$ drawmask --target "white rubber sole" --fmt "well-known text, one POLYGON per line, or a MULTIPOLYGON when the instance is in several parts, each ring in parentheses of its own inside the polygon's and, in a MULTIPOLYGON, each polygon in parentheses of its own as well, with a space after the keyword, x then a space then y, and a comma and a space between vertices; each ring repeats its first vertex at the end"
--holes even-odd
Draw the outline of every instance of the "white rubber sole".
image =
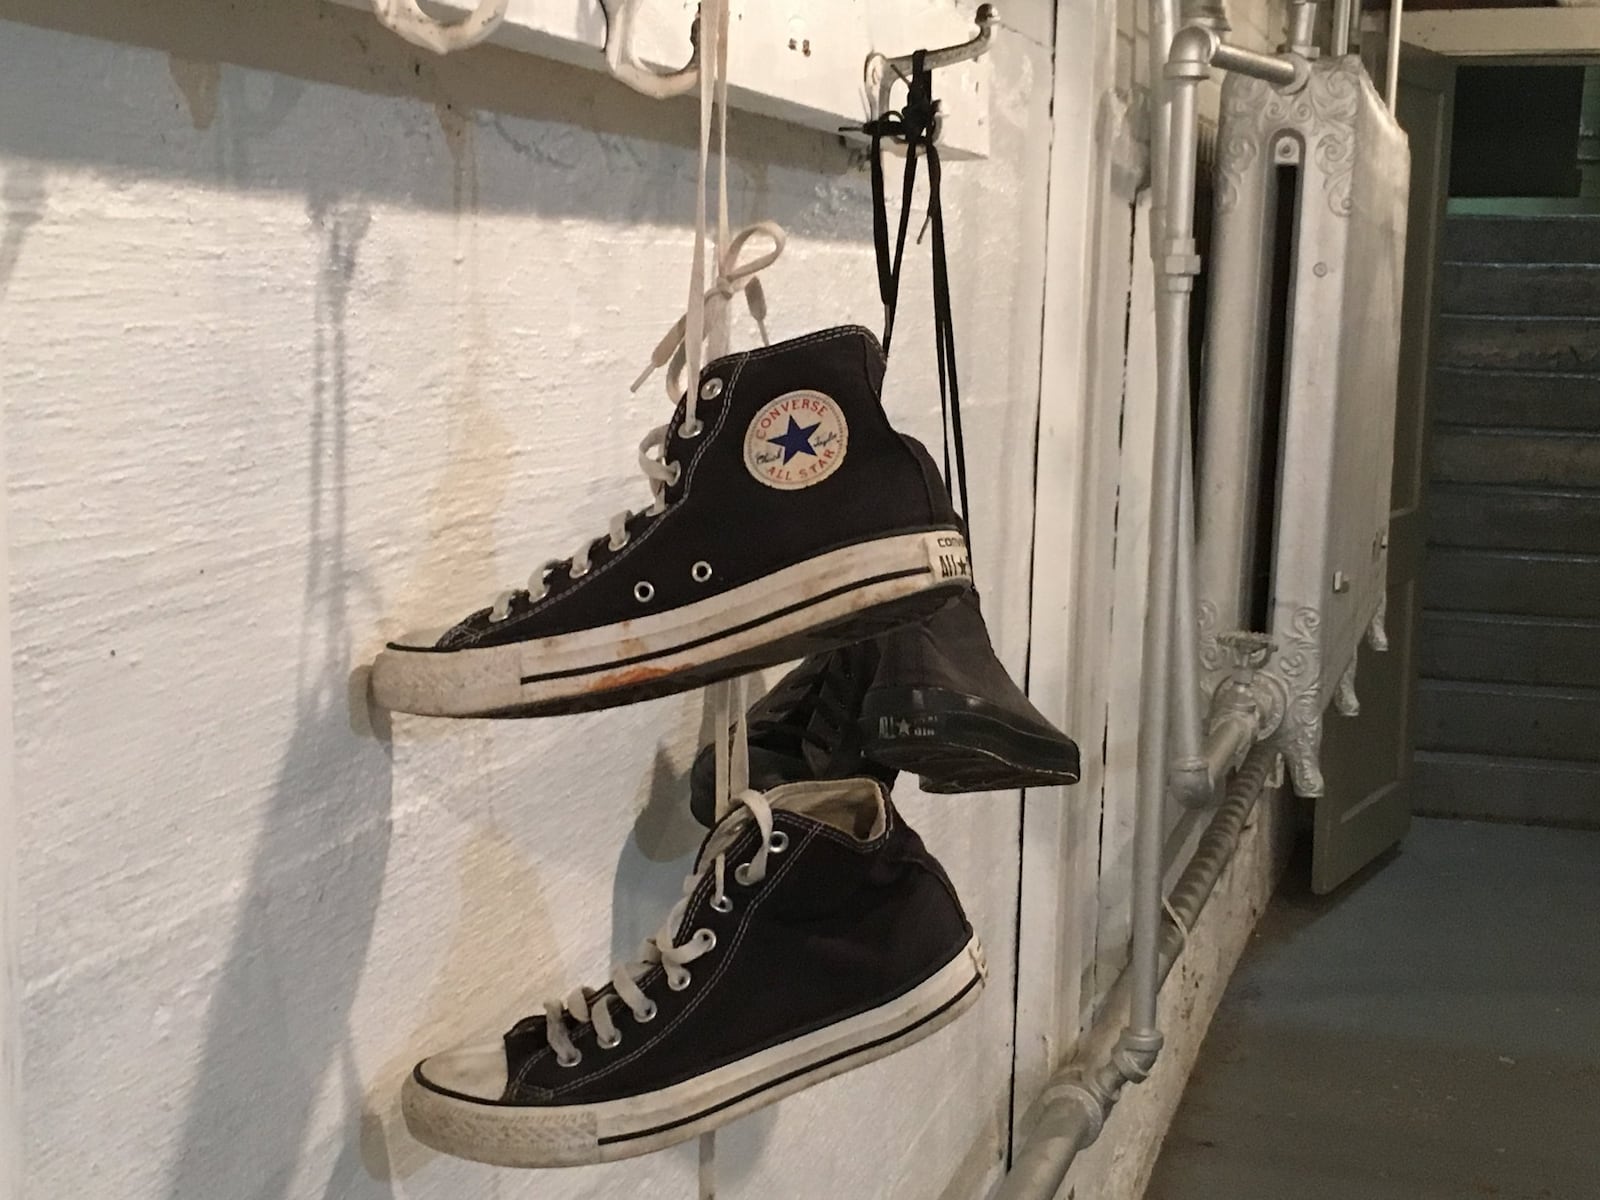
POLYGON ((390 647, 378 655, 371 674, 372 700, 390 710, 430 716, 504 716, 585 711, 682 691, 877 634, 929 614, 953 594, 972 586, 966 541, 956 530, 934 530, 865 542, 825 554, 695 604, 609 626, 500 646, 443 652, 390 647))
POLYGON ((530 1168, 587 1165, 643 1155, 696 1137, 810 1086, 903 1049, 955 1020, 978 999, 987 973, 982 947, 975 936, 962 952, 917 988, 885 1005, 660 1091, 611 1102, 565 1107, 523 1107, 481 1103, 441 1094, 408 1076, 402 1094, 402 1110, 408 1129, 421 1143, 451 1155, 493 1165, 530 1168))

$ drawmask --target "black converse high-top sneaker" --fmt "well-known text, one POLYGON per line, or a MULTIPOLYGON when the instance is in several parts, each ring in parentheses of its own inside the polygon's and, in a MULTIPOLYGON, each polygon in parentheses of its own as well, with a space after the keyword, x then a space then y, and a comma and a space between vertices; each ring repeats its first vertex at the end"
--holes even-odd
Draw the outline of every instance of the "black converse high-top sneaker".
MULTIPOLYGON (((1071 785, 1079 780, 1079 752, 1075 743, 1045 718, 1010 677, 994 653, 975 593, 970 591, 945 606, 924 624, 908 626, 874 641, 805 660, 750 709, 748 739, 751 783, 761 788, 798 780, 870 775, 890 786, 899 770, 918 775, 925 792, 960 793, 1071 785)), ((691 774, 691 811, 703 825, 714 824, 715 790, 713 746, 698 753, 691 774)))
POLYGON ((925 623, 879 639, 877 671, 862 700, 859 723, 862 753, 877 763, 920 776, 923 790, 939 794, 1069 785, 1079 781, 1079 747, 1045 718, 1010 677, 993 650, 975 591, 947 604, 925 623))
POLYGON ((615 518, 608 536, 588 543, 573 558, 545 564, 526 590, 510 593, 443 633, 401 638, 379 655, 372 672, 372 698, 387 708, 429 716, 521 716, 594 710, 677 692, 873 636, 925 616, 971 585, 965 540, 936 469, 923 447, 892 429, 879 402, 885 361, 874 335, 860 327, 843 327, 717 360, 701 376, 693 425, 681 404, 673 421, 647 439, 641 460, 657 491, 650 508, 615 518))
MULTIPOLYGON (((791 782, 873 776, 888 790, 898 773, 862 757, 858 720, 863 693, 876 674, 877 642, 867 641, 810 657, 788 673, 748 711, 748 740, 749 786, 763 792, 791 782)), ((690 802, 693 815, 707 828, 715 824, 715 747, 708 744, 699 750, 690 773, 690 802)))
POLYGON ((986 974, 985 959, 946 874, 870 779, 786 785, 764 796, 750 791, 708 837, 682 899, 634 964, 619 965, 602 989, 578 989, 488 1043, 443 1053, 420 1062, 403 1089, 403 1114, 414 1137, 442 1152, 501 1166, 542 1167, 590 1164, 638 1155, 686 1140, 811 1085, 904 1048, 949 1023, 978 999, 986 974))

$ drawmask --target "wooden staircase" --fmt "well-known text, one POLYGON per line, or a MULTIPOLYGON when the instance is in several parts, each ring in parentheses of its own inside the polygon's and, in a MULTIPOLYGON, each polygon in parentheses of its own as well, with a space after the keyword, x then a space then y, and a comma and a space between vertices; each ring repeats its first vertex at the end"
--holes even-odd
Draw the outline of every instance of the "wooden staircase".
POLYGON ((1418 812, 1600 827, 1600 216, 1457 217, 1448 220, 1441 287, 1442 309, 1433 399, 1427 563, 1425 567, 1415 791, 1418 812))

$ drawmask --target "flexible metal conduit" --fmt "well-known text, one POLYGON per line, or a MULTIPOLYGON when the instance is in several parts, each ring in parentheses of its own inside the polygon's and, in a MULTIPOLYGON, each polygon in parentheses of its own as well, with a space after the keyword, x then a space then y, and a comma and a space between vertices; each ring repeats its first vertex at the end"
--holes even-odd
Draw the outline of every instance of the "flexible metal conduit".
MULTIPOLYGON (((994 1200, 1052 1200, 1079 1152, 1091 1144, 1099 1135, 1128 1078, 1115 1055, 1112 1060, 1092 1069, 1073 1062, 1054 1076, 1037 1103, 1038 1118, 994 1200)), ((1194 855, 1167 899, 1181 926, 1169 917, 1161 922, 1159 941, 1159 980, 1164 982, 1180 956, 1189 929, 1193 929, 1227 865, 1232 860, 1278 755, 1260 744, 1250 752, 1202 836, 1194 855)))

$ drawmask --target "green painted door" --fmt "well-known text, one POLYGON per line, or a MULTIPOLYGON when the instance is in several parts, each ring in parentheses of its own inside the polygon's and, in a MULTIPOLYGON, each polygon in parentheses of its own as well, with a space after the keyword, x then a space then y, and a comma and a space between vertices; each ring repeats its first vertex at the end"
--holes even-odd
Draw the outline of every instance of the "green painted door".
POLYGON ((1313 889, 1322 894, 1332 890, 1406 835, 1412 811, 1411 785, 1420 640, 1421 576, 1426 540, 1424 524, 1429 392, 1439 302, 1437 292, 1448 180, 1455 71, 1451 60, 1407 45, 1402 58, 1397 116, 1409 139, 1412 159, 1390 525, 1387 609, 1388 653, 1363 648, 1356 681, 1362 709, 1357 717, 1327 716, 1323 748, 1326 793, 1314 802, 1313 889))

